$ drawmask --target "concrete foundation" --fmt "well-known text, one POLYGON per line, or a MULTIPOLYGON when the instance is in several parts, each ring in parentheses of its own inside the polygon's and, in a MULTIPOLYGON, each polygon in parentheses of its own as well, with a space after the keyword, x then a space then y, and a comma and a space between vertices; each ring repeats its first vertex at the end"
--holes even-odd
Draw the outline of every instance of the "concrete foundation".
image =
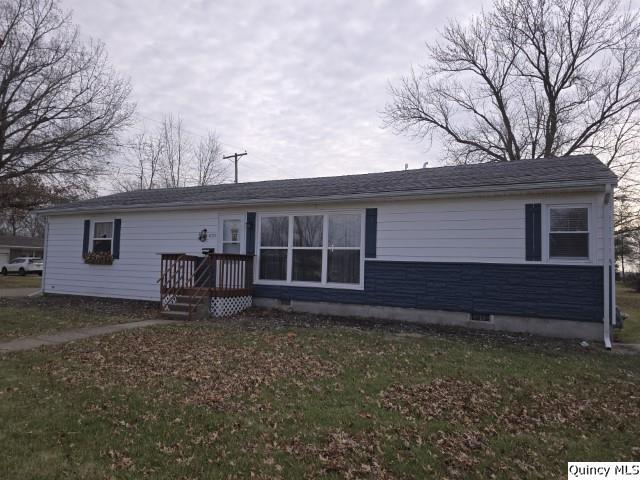
POLYGON ((497 315, 491 315, 490 321, 471 321, 469 312, 458 312, 364 305, 320 302, 297 301, 283 302, 277 299, 253 297, 253 305, 260 307, 329 315, 403 321, 424 324, 428 324, 531 334, 553 337, 592 340, 603 340, 603 323, 528 317, 497 315))

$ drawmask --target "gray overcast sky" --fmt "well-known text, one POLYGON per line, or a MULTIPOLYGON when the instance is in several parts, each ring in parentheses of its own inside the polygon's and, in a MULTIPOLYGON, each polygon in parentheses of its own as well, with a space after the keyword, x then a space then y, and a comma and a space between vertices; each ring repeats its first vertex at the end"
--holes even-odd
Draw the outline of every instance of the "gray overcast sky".
POLYGON ((267 1, 209 0, 160 1, 156 0, 62 0, 64 7, 71 10, 83 33, 105 41, 113 66, 131 79, 138 110, 149 128, 167 112, 181 115, 189 131, 203 136, 208 129, 216 130, 225 144, 225 154, 244 148, 250 153, 241 160, 240 179, 246 181, 292 177, 331 175, 402 169, 405 163, 415 169, 427 161, 436 166, 439 150, 383 129, 379 113, 389 98, 387 85, 408 72, 411 65, 425 62, 425 41, 432 40, 450 17, 465 18, 478 11, 481 3, 468 0, 404 0, 400 1, 278 0, 267 1))

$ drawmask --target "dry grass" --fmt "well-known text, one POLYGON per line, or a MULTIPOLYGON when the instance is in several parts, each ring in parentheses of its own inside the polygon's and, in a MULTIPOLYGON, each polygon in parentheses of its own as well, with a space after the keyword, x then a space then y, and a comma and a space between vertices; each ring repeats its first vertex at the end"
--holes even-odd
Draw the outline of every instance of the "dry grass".
POLYGON ((41 285, 42 277, 37 275, 27 275, 23 276, 15 275, 10 275, 4 276, 0 275, 0 289, 26 288, 30 288, 39 289, 41 285))
POLYGON ((101 299, 90 299, 79 297, 57 295, 37 297, 0 298, 0 341, 5 341, 20 337, 59 331, 67 329, 91 326, 121 323, 150 318, 156 318, 158 314, 157 306, 152 304, 119 300, 101 299))

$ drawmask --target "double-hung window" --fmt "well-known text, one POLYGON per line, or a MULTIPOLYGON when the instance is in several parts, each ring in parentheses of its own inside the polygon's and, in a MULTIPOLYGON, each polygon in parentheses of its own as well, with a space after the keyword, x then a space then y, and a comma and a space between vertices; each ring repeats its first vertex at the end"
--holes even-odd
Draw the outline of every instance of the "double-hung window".
POLYGON ((113 229, 113 222, 109 221, 107 222, 94 222, 93 229, 92 251, 98 253, 112 253, 113 229))
POLYGON ((289 216, 269 216, 261 218, 260 243, 260 247, 259 278, 265 280, 278 280, 282 281, 287 280, 287 263, 288 249, 289 227, 289 216))
POLYGON ((313 215, 309 216, 294 216, 292 262, 292 281, 322 282, 323 244, 323 233, 324 219, 322 215, 313 215))
POLYGON ((576 207, 562 206, 562 207, 549 207, 549 258, 575 259, 582 260, 589 258, 589 211, 588 207, 576 207))
POLYGON ((361 284, 361 278, 363 217, 362 213, 337 213, 315 214, 267 215, 260 217, 259 254, 259 266, 258 279, 291 283, 299 283, 332 286, 357 286, 361 284))
POLYGON ((333 283, 357 284, 360 280, 360 266, 361 222, 361 216, 356 214, 337 214, 328 216, 328 254, 327 281, 333 283))

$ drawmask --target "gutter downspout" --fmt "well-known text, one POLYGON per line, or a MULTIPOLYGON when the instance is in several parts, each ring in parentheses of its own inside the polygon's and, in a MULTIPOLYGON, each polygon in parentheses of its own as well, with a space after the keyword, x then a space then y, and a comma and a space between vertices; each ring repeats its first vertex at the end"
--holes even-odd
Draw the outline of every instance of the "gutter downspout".
POLYGON ((603 250, 604 298, 603 334, 604 340, 604 346, 608 351, 612 348, 610 331, 611 313, 611 285, 612 257, 611 259, 613 237, 612 232, 613 227, 612 222, 611 208, 613 201, 613 187, 608 183, 605 188, 605 192, 603 206, 603 224, 604 229, 603 250))
POLYGON ((45 228, 44 234, 43 255, 43 270, 42 274, 41 281, 40 293, 44 294, 45 291, 47 267, 48 251, 49 227, 48 216, 44 216, 45 228))

